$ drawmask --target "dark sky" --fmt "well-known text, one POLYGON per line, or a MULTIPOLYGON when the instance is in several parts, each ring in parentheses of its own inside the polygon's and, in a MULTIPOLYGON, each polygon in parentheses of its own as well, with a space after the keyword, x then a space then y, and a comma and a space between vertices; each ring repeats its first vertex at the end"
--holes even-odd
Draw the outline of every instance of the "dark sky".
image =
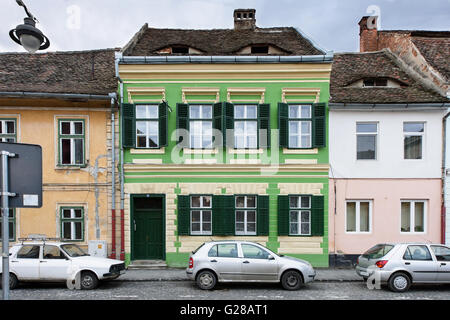
MULTIPOLYGON (((273 27, 288 26, 298 28, 322 48, 328 51, 341 52, 357 51, 359 47, 358 22, 362 16, 376 14, 380 15, 380 28, 386 30, 402 29, 415 30, 450 30, 450 0, 323 0, 319 1, 287 0, 125 0, 24 0, 30 11, 40 22, 37 26, 51 39, 50 51, 64 51, 120 47, 126 44, 146 21, 151 27, 166 28, 201 29, 233 28, 233 10, 239 8, 256 8, 257 26, 262 27, 273 27)), ((0 52, 24 51, 9 38, 9 30, 22 23, 25 16, 24 10, 16 4, 16 0, 0 0, 0 52)))

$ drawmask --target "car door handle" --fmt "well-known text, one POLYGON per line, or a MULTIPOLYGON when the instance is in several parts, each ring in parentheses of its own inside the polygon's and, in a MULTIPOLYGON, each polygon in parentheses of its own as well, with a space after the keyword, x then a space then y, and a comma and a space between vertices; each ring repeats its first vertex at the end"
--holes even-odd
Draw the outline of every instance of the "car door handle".
POLYGON ((250 262, 246 260, 247 261, 243 261, 243 263, 247 264, 251 263, 250 262))
POLYGON ((19 261, 9 261, 12 263, 17 263, 19 261))
POLYGON ((212 262, 216 263, 218 261, 216 260, 210 260, 210 262, 212 262))
POLYGON ((47 261, 40 261, 40 263, 47 263, 47 261))
POLYGON ((442 263, 439 265, 443 266, 446 266, 446 263, 442 263))
POLYGON ((409 262, 405 262, 405 265, 410 265, 412 263, 409 262))

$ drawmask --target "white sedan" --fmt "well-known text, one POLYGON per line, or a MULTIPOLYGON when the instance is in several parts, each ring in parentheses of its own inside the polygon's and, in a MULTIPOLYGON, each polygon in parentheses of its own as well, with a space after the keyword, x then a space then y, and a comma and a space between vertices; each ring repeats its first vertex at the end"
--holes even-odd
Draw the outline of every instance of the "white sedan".
MULTIPOLYGON (((91 257, 75 244, 55 241, 50 242, 40 241, 29 241, 17 244, 12 247, 9 252, 10 282, 10 288, 13 289, 21 282, 35 281, 42 282, 66 282, 68 287, 87 290, 96 288, 100 280, 110 280, 118 277, 125 272, 125 266, 124 261, 97 257, 91 257)), ((2 271, 2 264, 0 260, 0 274, 2 271)))

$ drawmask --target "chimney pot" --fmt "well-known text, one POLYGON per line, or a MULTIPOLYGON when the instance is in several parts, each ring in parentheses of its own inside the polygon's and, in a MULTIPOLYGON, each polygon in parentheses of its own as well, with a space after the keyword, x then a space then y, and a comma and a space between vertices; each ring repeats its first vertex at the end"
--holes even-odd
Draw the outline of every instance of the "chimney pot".
POLYGON ((243 30, 247 29, 251 30, 256 28, 256 19, 255 15, 256 11, 255 9, 238 9, 234 10, 234 29, 237 30, 243 30))
POLYGON ((369 52, 378 50, 378 37, 377 22, 378 16, 365 16, 359 21, 360 31, 360 52, 369 52))

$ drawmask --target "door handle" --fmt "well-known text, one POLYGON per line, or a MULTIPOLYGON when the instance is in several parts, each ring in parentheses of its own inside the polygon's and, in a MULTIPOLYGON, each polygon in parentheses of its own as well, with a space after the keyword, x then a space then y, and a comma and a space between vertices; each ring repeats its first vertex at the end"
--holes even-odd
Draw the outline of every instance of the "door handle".
POLYGON ((446 266, 446 263, 442 263, 439 265, 443 266, 446 266))
POLYGON ((9 261, 12 263, 17 263, 19 261, 9 261))
POLYGON ((405 265, 410 265, 412 263, 409 262, 405 262, 405 265))
POLYGON ((247 261, 243 261, 243 263, 247 264, 251 263, 250 262, 246 260, 247 261))
POLYGON ((47 263, 47 261, 40 261, 40 263, 47 263))
POLYGON ((210 262, 212 262, 216 263, 218 261, 216 260, 210 260, 210 262))
POLYGON ((136 233, 136 222, 137 221, 133 220, 134 224, 134 230, 136 233))

